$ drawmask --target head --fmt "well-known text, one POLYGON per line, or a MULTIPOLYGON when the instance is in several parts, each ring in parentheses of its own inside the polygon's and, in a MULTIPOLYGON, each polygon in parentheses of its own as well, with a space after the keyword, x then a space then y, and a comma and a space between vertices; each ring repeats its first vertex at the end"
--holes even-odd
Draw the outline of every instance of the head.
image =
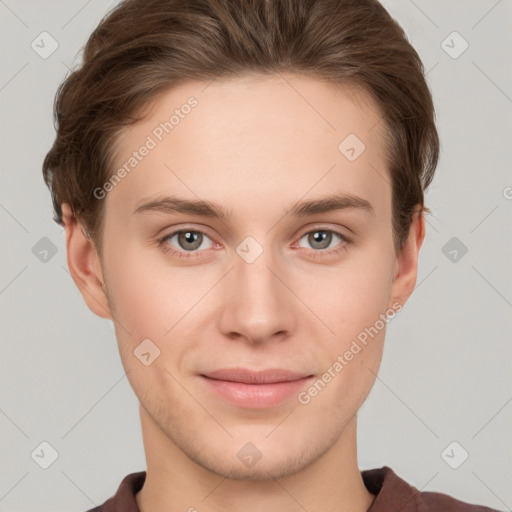
POLYGON ((432 100, 420 60, 399 26, 378 2, 371 0, 240 1, 236 6, 224 1, 127 0, 106 16, 87 42, 81 67, 69 75, 58 90, 55 106, 57 137, 43 164, 44 178, 52 193, 56 221, 66 227, 69 271, 92 312, 114 321, 121 358, 144 415, 159 433, 204 467, 225 475, 256 478, 287 475, 321 456, 336 442, 369 393, 379 366, 387 322, 403 307, 415 286, 418 254, 424 237, 424 192, 433 178, 439 150, 432 100), (222 368, 285 368, 310 378, 294 397, 265 408, 236 406, 211 390, 200 375, 222 368), (255 467, 242 465, 236 453, 249 441, 264 455, 255 467), (293 419, 270 431, 293 409, 293 419), (144 340, 143 351, 151 354, 143 364, 138 348, 144 340))

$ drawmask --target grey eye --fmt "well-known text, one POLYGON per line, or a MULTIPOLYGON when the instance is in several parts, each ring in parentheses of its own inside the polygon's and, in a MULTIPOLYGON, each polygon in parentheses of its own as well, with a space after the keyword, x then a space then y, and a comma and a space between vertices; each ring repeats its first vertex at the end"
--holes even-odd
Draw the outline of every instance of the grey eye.
MULTIPOLYGON (((329 230, 315 230, 305 234, 300 240, 307 239, 307 242, 311 248, 318 250, 323 250, 328 248, 336 235, 341 242, 342 238, 339 234, 329 230)), ((299 246, 303 247, 299 241, 299 246)))
POLYGON ((184 231, 177 234, 178 239, 178 243, 182 249, 187 250, 194 250, 200 247, 203 237, 202 233, 190 231, 184 231))

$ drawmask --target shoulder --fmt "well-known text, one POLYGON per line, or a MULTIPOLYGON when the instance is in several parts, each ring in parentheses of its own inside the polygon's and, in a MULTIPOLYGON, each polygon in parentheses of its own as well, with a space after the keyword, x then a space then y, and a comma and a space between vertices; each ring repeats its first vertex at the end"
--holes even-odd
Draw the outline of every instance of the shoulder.
POLYGON ((395 473, 389 466, 379 468, 360 471, 363 481, 368 490, 376 496, 367 512, 386 512, 390 510, 399 510, 403 512, 444 512, 501 512, 482 505, 468 503, 439 492, 421 492, 415 487, 409 484, 395 473))
POLYGON ((486 506, 464 502, 443 493, 431 492, 421 492, 420 494, 421 498, 427 507, 428 512, 441 509, 456 512, 500 512, 496 509, 492 509, 486 506))
POLYGON ((144 471, 128 474, 121 482, 115 494, 101 505, 95 507, 86 512, 139 512, 135 496, 142 487, 145 481, 146 472, 144 471))

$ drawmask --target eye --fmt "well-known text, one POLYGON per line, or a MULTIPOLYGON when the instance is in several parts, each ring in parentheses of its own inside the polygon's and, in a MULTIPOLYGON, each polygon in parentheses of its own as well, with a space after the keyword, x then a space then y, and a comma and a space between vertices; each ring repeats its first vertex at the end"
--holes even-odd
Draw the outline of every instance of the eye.
POLYGON ((304 234, 298 241, 299 247, 306 247, 300 243, 303 240, 317 252, 337 253, 345 249, 346 244, 350 241, 342 234, 332 230, 324 229, 317 229, 304 234), (331 250, 327 250, 333 247, 332 242, 337 249, 331 250), (337 239, 340 243, 336 244, 337 239))
MULTIPOLYGON (((183 229, 174 231, 157 240, 158 245, 166 252, 178 258, 192 258, 199 255, 201 249, 221 248, 221 244, 215 243, 205 232, 195 229, 187 229, 183 229)), ((300 247, 309 248, 303 245, 303 239, 312 249, 311 256, 315 257, 319 256, 334 255, 339 253, 345 250, 347 245, 351 243, 349 239, 340 233, 329 229, 315 229, 304 234, 296 243, 300 247)))
POLYGON ((199 252, 198 249, 208 249, 213 247, 213 242, 203 231, 188 229, 183 229, 172 232, 158 240, 158 243, 164 251, 167 251, 172 253, 179 257, 191 257, 192 255, 185 254, 199 252))

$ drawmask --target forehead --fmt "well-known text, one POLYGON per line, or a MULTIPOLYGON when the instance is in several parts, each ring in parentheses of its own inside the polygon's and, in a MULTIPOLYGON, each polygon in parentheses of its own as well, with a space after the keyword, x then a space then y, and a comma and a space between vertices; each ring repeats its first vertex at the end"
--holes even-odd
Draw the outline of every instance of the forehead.
POLYGON ((340 191, 362 196, 383 212, 389 207, 390 191, 385 155, 384 123, 379 108, 367 93, 348 85, 338 86, 310 77, 288 74, 267 76, 250 75, 231 79, 184 83, 160 95, 143 121, 128 127, 119 138, 116 146, 115 171, 124 166, 127 171, 122 180, 107 196, 107 208, 130 214, 141 199, 166 193, 217 201, 229 204, 230 209, 249 212, 250 207, 257 208, 256 213, 263 215, 261 206, 293 203, 303 196, 314 197, 340 191))

